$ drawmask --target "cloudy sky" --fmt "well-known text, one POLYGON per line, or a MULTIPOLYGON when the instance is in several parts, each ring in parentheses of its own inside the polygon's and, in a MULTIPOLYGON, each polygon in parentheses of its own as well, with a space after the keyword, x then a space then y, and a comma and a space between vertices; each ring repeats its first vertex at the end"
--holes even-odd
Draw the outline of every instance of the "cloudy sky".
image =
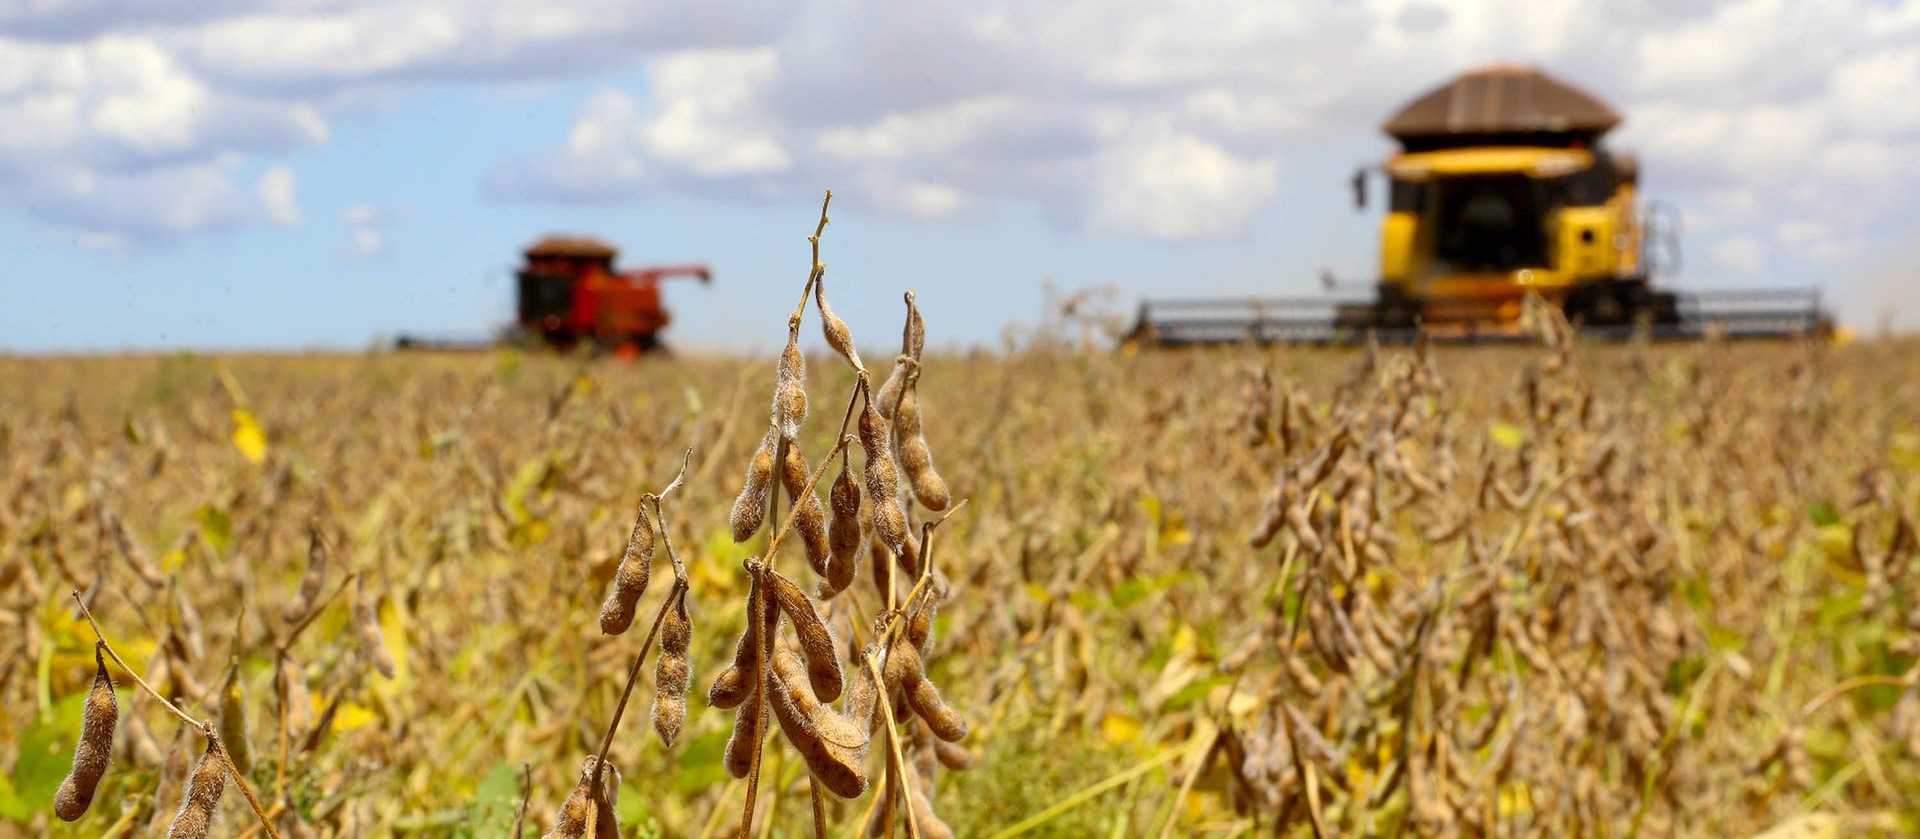
POLYGON ((823 187, 837 192, 825 249, 831 290, 857 330, 882 335, 897 322, 898 288, 917 288, 948 343, 992 342, 1007 323, 1038 318, 1044 279, 1064 288, 1113 285, 1120 305, 1165 292, 1317 294, 1320 268, 1358 279, 1374 269, 1374 217, 1352 212, 1343 183, 1352 168, 1389 150, 1375 126, 1397 105, 1464 68, 1498 59, 1533 62, 1612 101, 1629 118, 1613 145, 1641 154, 1647 190, 1682 211, 1686 262, 1673 284, 1693 288, 1821 284, 1849 322, 1871 330, 1890 309, 1904 326, 1919 325, 1920 202, 1920 1, 1662 0, 1431 3, 1420 0, 946 2, 689 0, 0 0, 0 350, 358 346, 397 332, 482 335, 508 315, 515 250, 545 231, 591 232, 624 246, 628 262, 709 261, 716 283, 671 288, 681 344, 727 348, 770 345, 807 267, 806 242, 823 187))

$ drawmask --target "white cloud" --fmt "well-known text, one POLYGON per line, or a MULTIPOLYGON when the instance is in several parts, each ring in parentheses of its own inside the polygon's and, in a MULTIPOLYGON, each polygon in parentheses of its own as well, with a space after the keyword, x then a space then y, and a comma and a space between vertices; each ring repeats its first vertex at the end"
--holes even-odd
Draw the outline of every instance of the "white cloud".
POLYGON ((1273 197, 1278 179, 1278 163, 1270 158, 1242 158, 1196 136, 1158 128, 1115 144, 1098 156, 1094 169, 1094 191, 1087 203, 1086 228, 1092 232, 1176 240, 1214 238, 1244 233, 1254 215, 1273 197))
POLYGON ((1757 274, 1765 267, 1767 259, 1767 246, 1759 237, 1750 235, 1738 235, 1724 238, 1714 243, 1708 250, 1708 257, 1715 265, 1745 274, 1757 274))
POLYGON ((272 166, 263 173, 257 183, 256 190, 268 218, 276 224, 289 227, 301 225, 302 219, 297 197, 297 176, 288 166, 272 166))
MULTIPOLYGON (((749 200, 788 200, 826 182, 844 186, 848 202, 920 219, 976 213, 1007 201, 1032 202, 1067 229, 1106 234, 1185 240, 1237 235, 1276 197, 1282 163, 1313 148, 1383 149, 1374 127, 1396 106, 1467 66, 1501 58, 1539 63, 1612 101, 1628 118, 1616 144, 1641 153, 1650 188, 1681 205, 1690 227, 1758 237, 1761 266, 1782 225, 1827 219, 1845 226, 1885 223, 1919 182, 1920 94, 1920 2, 1803 4, 1782 0, 1726 0, 1536 3, 1507 0, 1437 4, 1421 0, 1189 4, 1135 0, 897 4, 843 0, 805 6, 790 28, 757 48, 677 52, 652 63, 647 91, 625 95, 616 114, 603 107, 606 90, 584 104, 565 143, 543 156, 506 164, 493 174, 494 194, 597 201, 676 191, 749 200)), ((1788 255, 1838 259, 1850 252, 1849 235, 1798 244, 1788 255)), ((1727 268, 1754 266, 1756 247, 1715 242, 1727 268)), ((1303 173, 1302 183, 1334 182, 1339 174, 1303 173)))
MULTIPOLYGON (((288 216, 262 191, 250 202, 232 179, 294 148, 325 143, 342 112, 377 119, 412 91, 461 83, 512 91, 644 66, 646 91, 603 87, 579 101, 572 124, 551 148, 502 163, 484 177, 489 195, 553 201, 614 201, 669 191, 743 201, 791 200, 833 183, 852 205, 913 218, 952 218, 1025 202, 1070 231, 1175 239, 1235 236, 1277 198, 1282 169, 1320 149, 1353 149, 1356 158, 1385 148, 1374 127, 1395 106, 1466 66, 1497 59, 1535 62, 1610 99, 1629 119, 1615 143, 1641 152, 1649 189, 1684 208, 1690 229, 1715 232, 1710 248, 1746 254, 1710 264, 1751 266, 1750 236, 1764 257, 1850 259, 1864 231, 1897 228, 1920 171, 1920 0, 1652 0, 1536 2, 1525 0, 1302 0, 970 2, 687 0, 432 0, 403 4, 358 0, 24 0, 0 6, 0 203, 60 231, 91 230, 134 245, 288 216), (162 181, 193 184, 188 212, 157 202, 129 208, 108 203, 162 181), (1826 223, 1834 234, 1787 245, 1786 231, 1826 223)), ((1300 171, 1299 183, 1334 191, 1343 173, 1300 171)))
POLYGON ((27 0, 0 4, 0 207, 9 207, 61 235, 114 247, 161 244, 192 234, 256 222, 295 223, 299 212, 286 200, 292 181, 277 174, 253 187, 258 202, 235 198, 247 189, 234 181, 246 164, 327 141, 337 112, 393 106, 396 92, 444 83, 518 85, 618 68, 664 49, 759 42, 777 32, 788 12, 741 0, 673 0, 638 5, 620 0, 440 0, 403 4, 356 0, 146 0, 131 4, 97 0, 27 0), (151 201, 122 207, 107 202, 162 182, 193 185, 181 202, 151 201))
POLYGON ((347 227, 348 239, 344 252, 350 258, 366 260, 384 256, 388 251, 388 236, 385 228, 397 213, 376 204, 363 202, 349 206, 342 213, 342 222, 347 227))

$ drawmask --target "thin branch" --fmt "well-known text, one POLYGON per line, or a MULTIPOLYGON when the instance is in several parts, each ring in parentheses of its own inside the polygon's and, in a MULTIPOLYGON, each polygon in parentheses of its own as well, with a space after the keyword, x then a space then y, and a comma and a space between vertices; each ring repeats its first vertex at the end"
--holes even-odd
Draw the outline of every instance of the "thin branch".
POLYGON ((72 595, 82 614, 91 626, 101 646, 112 659, 146 692, 157 700, 168 710, 183 722, 195 728, 210 732, 208 724, 204 723, 181 710, 159 692, 151 687, 145 680, 120 657, 106 637, 102 629, 82 598, 81 592, 73 590, 72 595))

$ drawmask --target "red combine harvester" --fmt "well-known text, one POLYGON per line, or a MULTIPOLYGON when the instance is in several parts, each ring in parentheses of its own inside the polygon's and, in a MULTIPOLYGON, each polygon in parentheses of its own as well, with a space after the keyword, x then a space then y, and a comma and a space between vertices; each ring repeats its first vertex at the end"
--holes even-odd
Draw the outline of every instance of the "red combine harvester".
POLYGON ((616 248, 589 237, 555 237, 544 238, 524 250, 525 263, 517 273, 517 329, 555 348, 569 349, 582 343, 626 353, 653 351, 661 346, 660 334, 672 320, 661 302, 660 281, 673 277, 691 277, 710 283, 710 269, 704 265, 668 265, 615 270, 616 248))
MULTIPOLYGON (((649 266, 617 271, 613 265, 618 250, 602 241, 586 237, 552 236, 537 241, 524 250, 525 263, 516 271, 516 319, 498 341, 516 343, 536 341, 561 351, 582 346, 629 356, 662 349, 661 333, 672 320, 661 302, 660 281, 677 277, 692 277, 709 284, 710 268, 701 264, 649 266)), ((495 345, 493 341, 400 335, 395 345, 400 349, 433 350, 479 350, 495 345)))

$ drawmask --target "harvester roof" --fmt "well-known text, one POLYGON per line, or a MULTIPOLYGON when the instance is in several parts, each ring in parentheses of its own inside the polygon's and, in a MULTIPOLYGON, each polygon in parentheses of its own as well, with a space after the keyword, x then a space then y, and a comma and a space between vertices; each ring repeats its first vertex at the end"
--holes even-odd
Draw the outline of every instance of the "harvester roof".
POLYGON ((1497 64, 1469 70, 1447 84, 1427 92, 1406 105, 1382 126, 1384 131, 1409 148, 1434 145, 1436 141, 1506 136, 1549 135, 1597 137, 1621 123, 1621 116, 1602 101, 1533 67, 1511 64, 1497 64))
POLYGON ((599 240, 587 237, 569 236, 549 236, 538 241, 528 247, 524 254, 529 258, 567 258, 612 260, 617 254, 617 249, 599 240))

